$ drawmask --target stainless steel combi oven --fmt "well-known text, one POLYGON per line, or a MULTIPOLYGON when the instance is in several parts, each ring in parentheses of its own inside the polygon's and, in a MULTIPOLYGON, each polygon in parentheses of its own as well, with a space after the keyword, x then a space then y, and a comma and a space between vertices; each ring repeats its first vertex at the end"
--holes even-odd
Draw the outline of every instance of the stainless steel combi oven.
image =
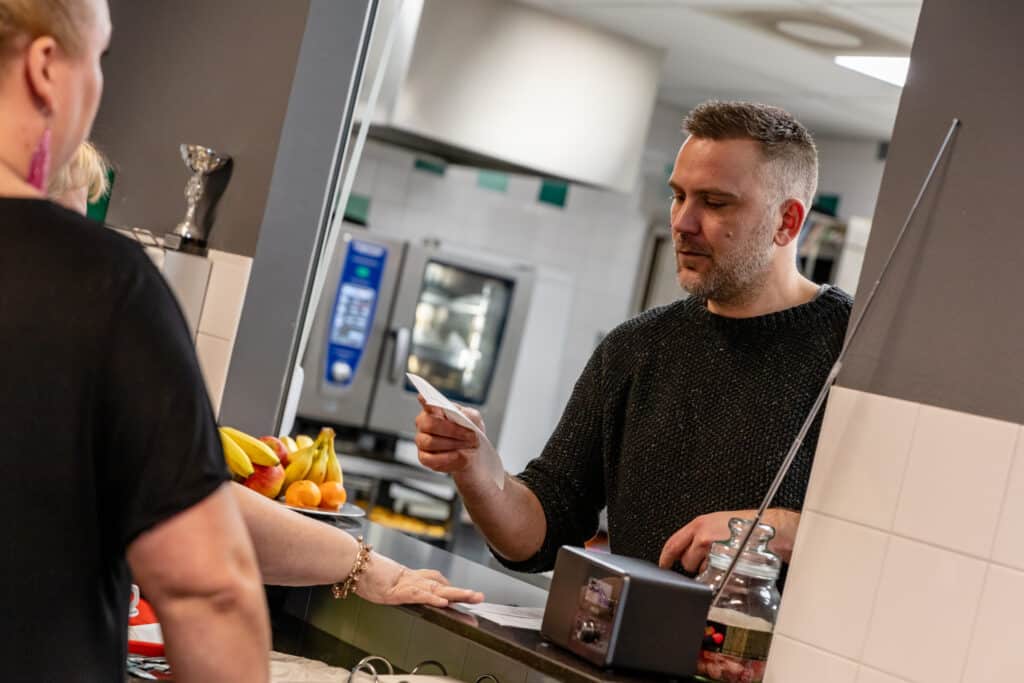
POLYGON ((325 287, 302 364, 305 378, 298 409, 301 418, 410 438, 415 434, 414 418, 419 411, 416 392, 405 376, 409 371, 425 378, 455 402, 475 407, 483 414, 491 440, 497 443, 529 306, 534 276, 531 267, 490 263, 486 259, 465 256, 438 246, 421 246, 386 237, 346 224, 336 253, 331 259, 325 287))

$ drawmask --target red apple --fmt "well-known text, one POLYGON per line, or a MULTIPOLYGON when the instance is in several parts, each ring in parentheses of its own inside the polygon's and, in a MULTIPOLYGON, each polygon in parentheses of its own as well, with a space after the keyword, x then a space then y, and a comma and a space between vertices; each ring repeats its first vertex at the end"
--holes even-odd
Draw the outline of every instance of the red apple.
POLYGON ((264 436, 259 439, 270 446, 270 447, 278 457, 282 466, 286 468, 290 462, 289 457, 289 452, 287 446, 279 438, 272 436, 264 436))
POLYGON ((266 466, 254 464, 254 473, 244 480, 243 485, 269 498, 274 499, 279 495, 285 476, 284 468, 282 465, 266 466))

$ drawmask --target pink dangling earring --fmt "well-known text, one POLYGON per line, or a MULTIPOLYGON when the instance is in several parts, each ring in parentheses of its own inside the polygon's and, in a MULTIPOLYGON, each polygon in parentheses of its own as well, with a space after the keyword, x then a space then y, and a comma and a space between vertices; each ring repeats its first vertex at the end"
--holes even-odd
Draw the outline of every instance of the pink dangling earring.
POLYGON ((50 158, 50 150, 51 132, 49 127, 47 126, 31 158, 28 179, 29 184, 42 192, 45 188, 49 174, 50 158))

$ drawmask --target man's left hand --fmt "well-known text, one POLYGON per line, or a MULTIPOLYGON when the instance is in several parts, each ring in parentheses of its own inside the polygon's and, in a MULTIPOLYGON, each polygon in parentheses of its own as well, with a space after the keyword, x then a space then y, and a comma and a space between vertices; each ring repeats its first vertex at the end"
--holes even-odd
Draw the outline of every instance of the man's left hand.
MULTIPOLYGON (((730 537, 729 520, 735 517, 752 520, 756 514, 756 510, 714 512, 699 516, 671 536, 663 547, 659 561, 659 567, 670 568, 677 560, 687 572, 696 573, 702 566, 708 554, 711 544, 717 541, 726 540, 730 537)), ((775 530, 775 536, 769 545, 769 549, 776 553, 787 563, 790 558, 801 513, 784 509, 768 509, 762 519, 762 523, 772 526, 775 530)))

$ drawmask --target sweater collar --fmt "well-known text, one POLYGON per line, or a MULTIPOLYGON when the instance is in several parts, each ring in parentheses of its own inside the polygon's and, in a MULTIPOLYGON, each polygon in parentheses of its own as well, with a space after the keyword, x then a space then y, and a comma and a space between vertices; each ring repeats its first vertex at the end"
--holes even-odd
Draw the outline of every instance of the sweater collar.
POLYGON ((683 302, 687 309, 699 319, 725 329, 754 332, 758 330, 770 331, 788 328, 832 316, 844 308, 843 304, 849 304, 850 297, 837 287, 824 285, 810 302, 764 315, 745 318, 736 318, 719 315, 708 310, 705 298, 691 297, 683 302))

